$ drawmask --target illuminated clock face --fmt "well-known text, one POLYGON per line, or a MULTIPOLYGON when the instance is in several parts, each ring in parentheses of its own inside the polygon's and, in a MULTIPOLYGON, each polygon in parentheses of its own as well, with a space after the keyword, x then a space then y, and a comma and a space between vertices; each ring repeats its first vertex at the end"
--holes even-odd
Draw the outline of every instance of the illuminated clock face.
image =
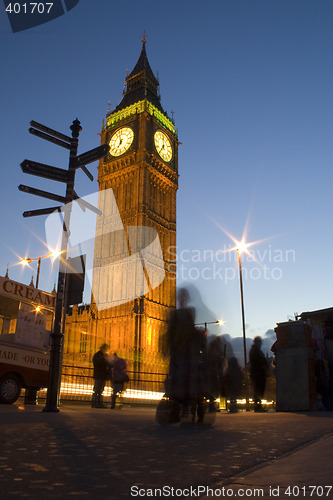
POLYGON ((156 149, 161 158, 165 161, 168 162, 172 159, 172 147, 169 139, 167 135, 161 131, 156 131, 154 135, 154 141, 156 149))
POLYGON ((110 154, 114 156, 119 156, 125 153, 130 147, 133 141, 134 137, 134 133, 132 129, 128 127, 123 127, 116 131, 111 138, 109 143, 110 147, 110 154))

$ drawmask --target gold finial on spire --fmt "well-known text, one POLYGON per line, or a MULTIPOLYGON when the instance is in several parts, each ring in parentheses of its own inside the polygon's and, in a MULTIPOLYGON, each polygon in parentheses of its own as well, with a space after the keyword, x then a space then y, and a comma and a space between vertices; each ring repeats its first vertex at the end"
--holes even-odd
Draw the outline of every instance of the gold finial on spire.
POLYGON ((127 91, 127 79, 129 75, 129 67, 126 67, 126 75, 123 88, 123 95, 125 95, 127 91))
POLYGON ((146 43, 146 34, 145 29, 142 37, 142 44, 145 45, 146 43))
POLYGON ((110 99, 107 103, 107 116, 110 112, 111 102, 110 99))

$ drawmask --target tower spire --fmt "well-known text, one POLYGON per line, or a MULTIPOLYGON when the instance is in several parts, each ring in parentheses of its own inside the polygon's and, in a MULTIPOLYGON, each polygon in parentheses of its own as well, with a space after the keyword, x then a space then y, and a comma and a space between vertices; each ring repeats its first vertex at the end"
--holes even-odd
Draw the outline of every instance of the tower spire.
POLYGON ((147 100, 166 116, 168 116, 161 105, 159 91, 159 82, 151 68, 147 57, 146 48, 146 43, 147 39, 145 31, 142 37, 142 45, 141 52, 136 64, 130 73, 126 75, 123 95, 122 99, 118 105, 111 113, 111 114, 132 105, 133 104, 142 100, 147 100))

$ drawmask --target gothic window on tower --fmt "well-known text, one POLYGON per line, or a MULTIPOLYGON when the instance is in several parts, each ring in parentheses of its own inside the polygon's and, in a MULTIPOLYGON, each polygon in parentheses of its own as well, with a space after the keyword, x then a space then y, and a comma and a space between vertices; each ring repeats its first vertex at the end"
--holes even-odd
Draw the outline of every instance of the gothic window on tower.
POLYGON ((85 331, 81 331, 80 341, 79 352, 81 353, 85 353, 87 350, 87 332, 85 331))
POLYGON ((129 195, 128 182, 126 182, 124 188, 125 192, 124 194, 125 210, 128 210, 129 206, 129 195))

